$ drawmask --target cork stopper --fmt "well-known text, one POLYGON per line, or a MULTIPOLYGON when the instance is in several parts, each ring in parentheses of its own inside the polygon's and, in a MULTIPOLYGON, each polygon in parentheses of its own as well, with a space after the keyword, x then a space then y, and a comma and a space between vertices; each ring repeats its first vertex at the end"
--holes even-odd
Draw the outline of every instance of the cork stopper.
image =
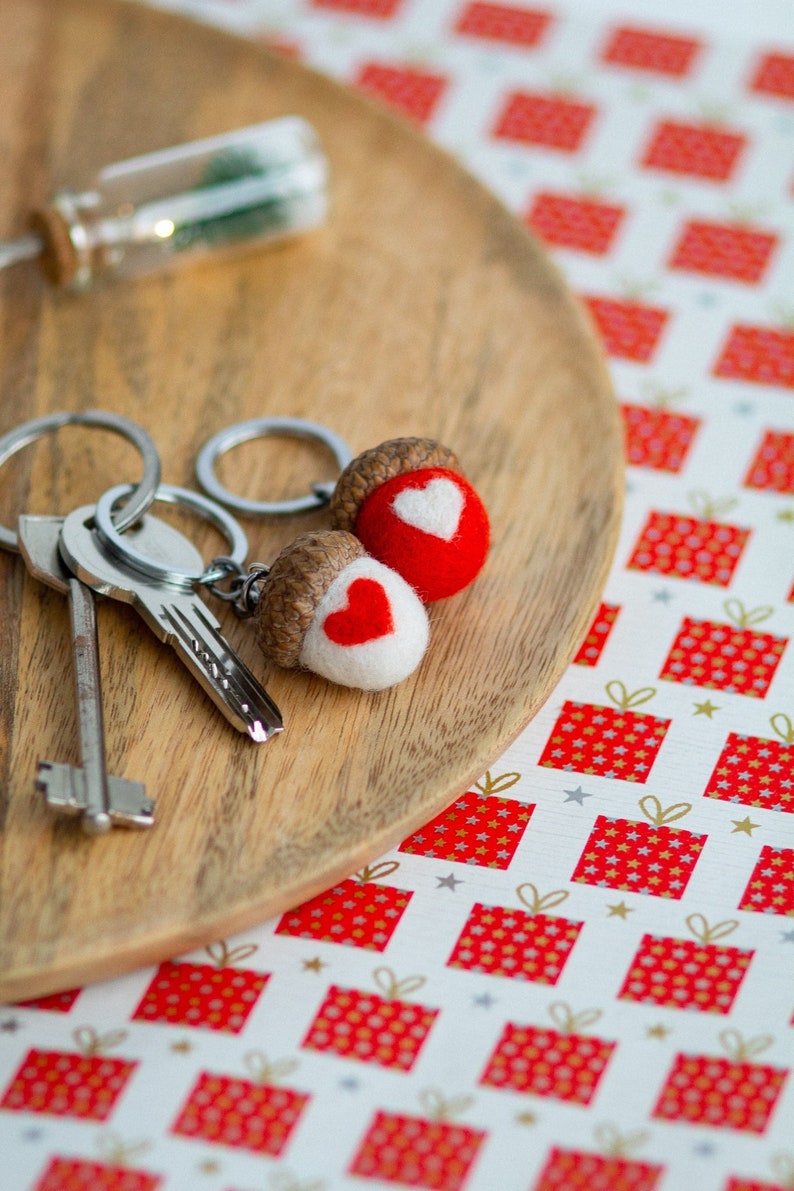
POLYGON ((369 493, 393 477, 423 468, 444 467, 454 471, 460 471, 456 455, 451 450, 434 440, 425 438, 400 438, 387 441, 360 454, 345 468, 336 484, 329 506, 334 526, 338 530, 354 531, 360 508, 369 493))
POLYGON ((46 207, 33 210, 30 219, 30 228, 43 240, 43 249, 39 261, 42 270, 50 281, 61 286, 67 286, 75 279, 78 264, 77 253, 70 237, 69 225, 62 215, 55 209, 46 207))
POLYGON ((349 564, 366 554, 366 550, 351 533, 330 530, 305 532, 287 546, 275 560, 262 587, 257 607, 257 635, 262 650, 274 663, 285 668, 297 668, 305 635, 320 603, 334 581, 349 564))

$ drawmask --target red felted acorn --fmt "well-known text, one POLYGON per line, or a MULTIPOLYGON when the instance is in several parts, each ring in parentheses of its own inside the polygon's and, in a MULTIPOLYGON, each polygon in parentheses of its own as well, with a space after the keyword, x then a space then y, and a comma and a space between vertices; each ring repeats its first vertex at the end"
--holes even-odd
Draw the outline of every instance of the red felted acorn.
POLYGON ((372 556, 399 573, 426 603, 454 595, 474 580, 484 564, 491 536, 487 513, 478 494, 459 471, 457 459, 449 449, 431 439, 404 438, 386 442, 359 455, 343 470, 331 498, 330 507, 335 527, 355 534, 372 556))
POLYGON ((279 666, 309 670, 338 684, 366 690, 381 690, 407 678, 420 663, 430 638, 426 610, 413 589, 394 571, 370 556, 354 535, 336 531, 306 532, 285 548, 262 579, 255 607, 259 641, 265 655, 279 666))

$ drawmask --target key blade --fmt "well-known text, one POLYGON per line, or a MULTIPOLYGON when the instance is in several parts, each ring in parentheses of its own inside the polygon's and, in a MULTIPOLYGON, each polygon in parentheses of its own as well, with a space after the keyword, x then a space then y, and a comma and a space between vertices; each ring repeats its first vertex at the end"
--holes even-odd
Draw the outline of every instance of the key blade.
POLYGON ((212 619, 198 600, 160 605, 158 619, 160 634, 167 633, 167 638, 230 723, 250 736, 253 741, 262 743, 283 730, 283 720, 278 707, 248 668, 216 629, 212 619))
POLYGON ((64 594, 69 593, 69 581, 72 576, 61 557, 59 549, 59 540, 64 518, 56 516, 45 516, 23 515, 18 519, 18 535, 19 547, 28 571, 34 578, 64 594))
MULTIPOLYGON (((35 782, 37 789, 44 793, 49 807, 64 814, 76 816, 83 814, 88 806, 85 771, 69 764, 40 761, 35 782)), ((148 827, 154 824, 154 801, 147 797, 142 783, 108 775, 109 815, 114 825, 136 827, 148 827)))

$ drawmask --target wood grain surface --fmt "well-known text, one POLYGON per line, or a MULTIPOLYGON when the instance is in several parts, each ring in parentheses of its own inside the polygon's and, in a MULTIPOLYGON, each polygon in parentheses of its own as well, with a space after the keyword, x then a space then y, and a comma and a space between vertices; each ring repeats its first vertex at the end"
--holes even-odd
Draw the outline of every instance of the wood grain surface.
MULTIPOLYGON (((0 0, 0 236, 20 234, 30 210, 63 186, 84 189, 102 164, 292 112, 314 122, 331 162, 333 205, 327 228, 276 250, 72 295, 53 288, 28 264, 0 276, 0 433, 48 410, 106 408, 134 417, 154 436, 162 455, 164 481, 191 486, 196 452, 209 435, 230 422, 268 413, 312 418, 330 425, 358 451, 397 434, 430 435, 452 445, 492 515, 493 545, 485 570, 470 590, 433 608, 431 649, 414 677, 376 696, 339 689, 311 676, 264 670, 250 628, 216 605, 228 637, 283 709, 286 731, 258 746, 229 727, 168 648, 159 644, 129 607, 103 601, 99 621, 110 772, 145 782, 159 809, 156 828, 89 839, 73 821, 54 818, 33 786, 38 759, 78 762, 66 601, 29 577, 19 556, 0 554, 4 646, 0 655, 0 998, 31 996, 119 973, 235 933, 321 890, 386 850, 446 806, 505 749, 547 698, 590 624, 616 540, 622 492, 622 437, 607 371, 585 316, 531 236, 474 179, 400 120, 346 90, 251 43, 115 0, 0 0)), ((19 513, 65 513, 141 472, 133 448, 103 432, 66 428, 14 457, 0 472, 0 521, 11 526, 19 513)), ((238 447, 226 476, 246 495, 283 496, 331 474, 309 447, 269 442, 238 447)), ((321 513, 264 524, 246 521, 253 558, 268 560, 299 531, 327 524, 321 513)), ((205 558, 218 549, 212 531, 194 527, 205 558)))

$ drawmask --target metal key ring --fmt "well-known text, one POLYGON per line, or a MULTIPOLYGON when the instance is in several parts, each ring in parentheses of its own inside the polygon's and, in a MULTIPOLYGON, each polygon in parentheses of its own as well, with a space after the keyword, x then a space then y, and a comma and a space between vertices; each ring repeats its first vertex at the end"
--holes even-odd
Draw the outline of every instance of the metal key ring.
POLYGON ((220 484, 214 470, 217 459, 228 450, 247 441, 262 437, 291 437, 320 443, 330 449, 341 472, 353 458, 353 453, 341 437, 323 425, 299 418, 273 417, 262 417, 230 425, 209 439, 199 453, 196 464, 196 473, 199 484, 215 500, 239 512, 257 516, 293 514, 313 510, 327 505, 335 482, 314 484, 310 493, 303 497, 273 502, 251 500, 234 494, 220 484))
MULTIPOLYGON (((115 529, 124 530, 140 518, 152 503, 160 481, 161 469, 160 458, 153 440, 144 429, 128 418, 106 411, 91 410, 82 412, 55 412, 24 423, 0 438, 0 467, 14 454, 43 436, 66 425, 74 425, 103 428, 118 433, 138 449, 143 461, 143 476, 138 484, 128 486, 132 494, 125 507, 116 514, 115 529)), ((13 552, 20 551, 16 532, 0 525, 0 548, 13 552)))
MULTIPOLYGON (((94 528, 101 541, 119 561, 150 579, 183 587, 217 582, 228 574, 229 565, 211 567, 203 571, 191 571, 166 565, 138 551, 125 539, 111 518, 115 504, 130 491, 131 485, 119 485, 105 492, 97 502, 94 514, 94 528)), ((154 500, 181 506, 198 513, 211 522, 225 537, 229 546, 228 559, 232 566, 242 569, 248 552, 247 536, 237 521, 216 502, 194 491, 162 483, 157 489, 154 500)))

